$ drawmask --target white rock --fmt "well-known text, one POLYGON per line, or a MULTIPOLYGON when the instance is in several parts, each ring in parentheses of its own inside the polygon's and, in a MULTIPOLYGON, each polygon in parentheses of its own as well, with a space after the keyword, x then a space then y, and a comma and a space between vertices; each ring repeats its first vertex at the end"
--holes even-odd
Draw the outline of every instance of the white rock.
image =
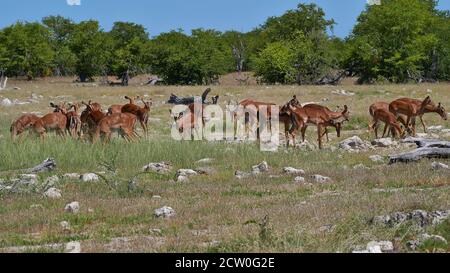
POLYGON ((181 175, 177 177, 177 182, 188 182, 189 180, 190 179, 186 176, 181 175))
POLYGON ((199 174, 194 170, 190 169, 179 169, 177 172, 176 176, 178 177, 179 176, 185 176, 187 177, 197 175, 199 174))
POLYGON ((382 253, 381 246, 379 245, 374 245, 367 248, 368 253, 382 253))
POLYGON ((56 175, 46 178, 44 183, 48 186, 53 186, 57 183, 59 182, 59 177, 56 175))
POLYGON ((81 175, 77 173, 66 173, 68 174, 64 174, 63 177, 63 178, 70 179, 80 179, 81 175))
POLYGON ((440 125, 438 126, 431 126, 427 128, 429 132, 430 131, 434 131, 436 132, 441 131, 445 128, 444 127, 440 125))
POLYGON ((297 148, 302 149, 300 150, 312 151, 317 149, 317 146, 311 143, 306 140, 302 142, 297 144, 296 147, 297 148))
POLYGON ((71 229, 70 223, 67 221, 61 221, 60 224, 61 228, 65 231, 70 231, 71 229))
POLYGON ((292 167, 285 167, 284 169, 283 167, 283 172, 289 175, 304 175, 305 173, 305 171, 301 169, 297 169, 292 167))
POLYGON ((65 249, 65 253, 81 253, 81 246, 80 242, 72 241, 74 242, 71 242, 67 243, 65 249))
POLYGON ((62 197, 61 192, 60 190, 52 187, 53 188, 49 188, 44 194, 45 197, 52 199, 58 199, 62 197))
MULTIPOLYGON (((390 252, 394 251, 394 247, 392 242, 390 241, 372 241, 367 244, 367 248, 369 251, 372 250, 378 250, 378 246, 381 252, 390 252)), ((370 252, 373 253, 382 253, 380 252, 370 252)))
POLYGON ((324 183, 333 181, 331 179, 331 178, 316 174, 317 175, 312 175, 311 178, 314 179, 315 182, 320 183, 324 183))
POLYGON ((69 203, 65 206, 65 210, 66 212, 75 214, 79 212, 80 207, 79 202, 75 202, 77 201, 69 203))
POLYGON ((379 155, 373 155, 369 157, 373 162, 377 162, 382 163, 384 162, 383 157, 379 155))
POLYGON ((6 98, 2 100, 0 104, 3 106, 11 106, 13 103, 7 98, 6 98))
POLYGON ((150 163, 147 165, 143 167, 143 171, 151 171, 159 173, 165 173, 170 172, 171 168, 172 168, 170 163, 164 162, 160 162, 158 163, 150 163))
POLYGON ((353 137, 347 139, 339 143, 339 148, 343 149, 347 151, 364 151, 369 149, 372 147, 369 142, 363 140, 357 136, 353 136, 353 137))
POLYGON ((19 175, 19 183, 23 185, 35 185, 38 181, 38 175, 34 174, 23 174, 19 175))
POLYGON ((443 237, 439 235, 435 235, 423 234, 421 235, 420 235, 419 239, 421 243, 425 242, 425 241, 429 240, 446 244, 448 244, 448 241, 443 237))
POLYGON ((159 195, 154 195, 153 194, 152 199, 160 199, 163 198, 159 195))
POLYGON ((235 170, 235 177, 238 179, 242 179, 250 177, 254 174, 250 173, 248 173, 237 170, 236 172, 235 170))
POLYGON ((372 145, 378 147, 388 147, 397 146, 398 144, 398 142, 394 141, 390 138, 382 138, 380 139, 376 139, 371 142, 372 145))
POLYGON ((416 133, 417 137, 422 138, 427 138, 428 136, 428 134, 424 133, 417 133, 417 135, 416 133))
POLYGON ((433 162, 431 165, 432 169, 434 170, 449 169, 449 166, 445 164, 438 162, 433 162))
POLYGON ((170 207, 166 206, 163 207, 155 210, 154 213, 156 217, 161 217, 166 218, 170 217, 175 216, 176 213, 175 210, 170 207))
POLYGON ((196 160, 196 164, 209 164, 213 162, 215 160, 212 158, 203 158, 205 159, 201 159, 197 161, 196 160))
POLYGON ((294 182, 299 183, 304 183, 306 181, 304 177, 298 176, 296 178, 295 176, 294 182))
POLYGON ((263 162, 259 164, 252 167, 252 172, 253 174, 257 174, 265 172, 267 172, 269 169, 268 163, 265 161, 263 161, 263 162))
POLYGON ((354 168, 352 169, 357 170, 367 170, 371 168, 369 168, 363 164, 359 164, 352 167, 354 168))
POLYGON ((81 174, 80 179, 84 182, 94 182, 99 181, 99 176, 97 174, 93 173, 86 173, 82 175, 81 174))

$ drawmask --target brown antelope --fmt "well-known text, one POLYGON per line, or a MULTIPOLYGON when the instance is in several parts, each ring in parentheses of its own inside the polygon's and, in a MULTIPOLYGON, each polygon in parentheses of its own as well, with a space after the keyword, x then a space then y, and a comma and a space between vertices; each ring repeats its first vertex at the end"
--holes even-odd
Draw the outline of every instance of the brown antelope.
MULTIPOLYGON (((422 124, 425 133, 427 133, 427 129, 425 123, 423 119, 423 115, 427 113, 437 113, 443 120, 447 120, 447 113, 445 109, 439 101, 438 105, 437 106, 434 102, 431 101, 427 104, 426 104, 422 112, 418 116, 422 124)), ((406 99, 409 100, 407 101, 416 105, 416 107, 421 107, 423 102, 419 100, 415 99, 406 99)), ((411 121, 413 126, 415 127, 416 121, 415 116, 411 121)), ((403 100, 405 99, 401 99, 399 100, 403 100)))
POLYGON ((412 124, 412 120, 415 120, 415 117, 423 115, 427 106, 432 104, 431 98, 428 95, 418 106, 413 100, 408 98, 404 98, 398 99, 390 103, 389 107, 389 111, 393 113, 397 119, 401 115, 406 115, 406 123, 405 127, 408 128, 411 124, 412 134, 414 137, 416 134, 415 124, 412 124))
POLYGON ((124 105, 121 109, 122 113, 127 113, 134 114, 138 119, 143 129, 146 136, 147 138, 148 136, 148 121, 150 109, 152 103, 151 101, 147 102, 146 102, 141 98, 142 103, 143 101, 144 107, 141 107, 133 103, 128 104, 124 105))
MULTIPOLYGON (((112 105, 112 106, 108 108, 108 112, 107 115, 118 114, 118 113, 122 113, 122 107, 125 105, 123 104, 119 105, 112 105)), ((139 99, 141 97, 139 96, 134 97, 136 98, 131 98, 127 96, 123 97, 128 100, 129 100, 129 103, 127 104, 135 104, 135 100, 139 99)))
POLYGON ((92 140, 96 128, 99 123, 106 115, 101 111, 94 105, 93 107, 89 102, 88 104, 83 101, 82 104, 86 106, 86 108, 82 113, 80 118, 82 130, 85 134, 88 134, 91 138, 92 140))
POLYGON ((39 121, 40 119, 39 117, 33 114, 25 114, 23 115, 13 122, 10 128, 11 138, 13 142, 15 141, 17 136, 21 135, 24 131, 29 129, 33 127, 35 123, 39 121))
POLYGON ((96 143, 100 136, 104 136, 104 143, 109 142, 111 138, 112 131, 118 131, 122 137, 129 141, 135 140, 135 136, 134 129, 136 122, 137 118, 135 115, 128 113, 121 113, 119 114, 113 114, 109 116, 106 116, 100 120, 95 130, 93 138, 93 143, 96 143))
MULTIPOLYGON (((317 126, 319 149, 322 149, 322 143, 323 131, 327 125, 330 126, 329 124, 333 124, 334 122, 333 118, 328 115, 326 111, 314 108, 296 107, 292 106, 289 103, 282 107, 281 112, 292 116, 293 120, 293 125, 289 132, 293 139, 294 145, 295 148, 295 132, 299 130, 304 130, 303 128, 308 125, 313 125, 317 126)), ((347 107, 344 111, 348 111, 347 107)), ((338 120, 342 119, 341 116, 338 120)))
MULTIPOLYGON (((332 111, 328 108, 327 107, 316 104, 308 104, 304 106, 303 107, 303 108, 325 112, 328 116, 329 120, 323 124, 325 129, 322 135, 322 138, 325 134, 328 142, 329 140, 328 131, 328 127, 333 127, 335 128, 337 133, 337 137, 340 137, 341 133, 342 126, 342 122, 349 121, 350 115, 347 105, 344 105, 344 110, 341 112, 336 112, 332 111)), ((306 125, 302 128, 302 140, 305 141, 305 135, 308 124, 304 124, 306 125)))
POLYGON ((373 116, 372 129, 375 130, 375 134, 376 138, 378 138, 378 134, 376 129, 375 128, 380 120, 386 124, 386 125, 384 129, 383 136, 382 137, 384 138, 386 134, 388 128, 394 138, 395 138, 397 133, 400 138, 404 137, 405 133, 405 132, 401 127, 395 115, 391 112, 385 109, 378 109, 374 111, 373 116))
POLYGON ((69 105, 69 110, 73 109, 73 111, 70 111, 66 113, 67 121, 67 130, 72 137, 76 138, 81 128, 81 121, 79 113, 78 115, 79 106, 80 108, 80 103, 77 103, 69 105))
MULTIPOLYGON (((245 129, 246 135, 249 130, 249 125, 251 124, 255 124, 259 125, 259 108, 263 106, 268 108, 266 113, 261 113, 265 116, 265 120, 269 122, 270 125, 271 115, 271 106, 276 106, 276 104, 274 103, 270 103, 255 101, 251 99, 245 99, 238 104, 238 107, 242 107, 244 111, 245 118, 244 122, 245 126, 245 129)), ((259 134, 260 130, 259 126, 257 126, 257 137, 259 140, 259 134)), ((235 113, 235 120, 237 120, 238 115, 239 114, 235 113)))
POLYGON ((66 115, 67 111, 65 107, 65 103, 61 105, 56 105, 50 102, 50 106, 55 109, 53 113, 50 113, 44 116, 34 123, 33 128, 35 132, 39 134, 42 141, 45 137, 47 131, 55 130, 58 135, 65 137, 65 131, 67 127, 67 119, 66 115))

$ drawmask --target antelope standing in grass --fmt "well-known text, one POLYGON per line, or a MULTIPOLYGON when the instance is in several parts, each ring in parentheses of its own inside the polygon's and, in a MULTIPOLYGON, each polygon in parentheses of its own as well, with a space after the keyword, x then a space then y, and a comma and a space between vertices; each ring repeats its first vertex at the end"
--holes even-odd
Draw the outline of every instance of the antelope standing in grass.
POLYGON ((141 97, 141 100, 145 107, 141 107, 133 103, 127 104, 122 107, 121 112, 123 113, 127 113, 134 114, 137 118, 139 120, 140 124, 144 131, 146 137, 148 137, 148 123, 150 108, 152 104, 152 102, 151 101, 145 102, 141 97))
POLYGON ((397 119, 402 115, 406 115, 406 122, 405 127, 408 128, 411 124, 412 134, 414 137, 416 134, 415 122, 413 122, 417 116, 422 116, 425 112, 426 107, 430 107, 433 104, 430 97, 428 95, 419 105, 415 103, 413 99, 405 98, 398 99, 390 103, 389 107, 389 111, 393 113, 397 119))
POLYGON ((95 105, 92 105, 90 101, 86 104, 83 100, 82 104, 86 106, 86 108, 82 113, 80 117, 82 131, 84 134, 88 134, 91 138, 92 139, 96 128, 99 123, 106 115, 95 105))
POLYGON ((33 127, 36 122, 40 121, 39 117, 33 114, 25 114, 23 115, 13 122, 10 128, 11 138, 14 143, 15 141, 17 136, 21 135, 23 132, 33 127))
POLYGON ((50 113, 44 116, 34 123, 33 126, 34 131, 39 134, 40 137, 43 141, 47 132, 55 130, 56 134, 62 137, 66 136, 67 123, 67 119, 66 115, 67 111, 65 107, 65 103, 61 105, 56 105, 50 102, 50 106, 55 109, 53 113, 50 113))
MULTIPOLYGON (((296 137, 295 132, 299 130, 303 130, 308 125, 313 125, 317 126, 318 138, 319 149, 322 149, 322 138, 325 130, 327 126, 332 126, 336 121, 340 121, 344 118, 340 117, 336 118, 329 115, 325 110, 317 108, 299 107, 295 107, 288 103, 282 107, 281 112, 287 114, 293 118, 293 125, 289 132, 293 139, 295 148, 296 137)), ((344 116, 348 111, 347 106, 342 114, 344 116)))
POLYGON ((96 127, 95 132, 93 138, 93 143, 96 143, 100 137, 100 135, 104 137, 103 141, 105 143, 110 141, 112 132, 114 131, 118 131, 120 135, 128 141, 136 140, 134 130, 137 118, 135 115, 128 113, 122 113, 118 114, 114 114, 107 116, 101 119, 96 127))
MULTIPOLYGON (((108 113, 107 115, 117 114, 122 113, 122 108, 124 105, 125 104, 122 104, 118 105, 113 105, 108 108, 108 113)), ((129 103, 127 104, 135 104, 135 100, 139 99, 141 97, 139 96, 134 97, 136 98, 131 98, 127 96, 123 97, 128 100, 129 100, 129 103)))
POLYGON ((383 133, 383 138, 385 137, 387 130, 389 127, 389 131, 395 139, 397 133, 400 138, 404 137, 405 133, 405 132, 401 127, 396 117, 393 113, 388 110, 380 108, 381 109, 376 109, 373 113, 373 120, 371 124, 371 128, 375 131, 375 135, 377 139, 378 137, 378 133, 376 129, 378 122, 380 121, 385 123, 385 127, 383 133))
POLYGON ((66 113, 67 121, 67 130, 72 137, 76 138, 81 129, 81 121, 80 116, 78 113, 80 107, 80 103, 70 104, 68 110, 73 110, 66 113))

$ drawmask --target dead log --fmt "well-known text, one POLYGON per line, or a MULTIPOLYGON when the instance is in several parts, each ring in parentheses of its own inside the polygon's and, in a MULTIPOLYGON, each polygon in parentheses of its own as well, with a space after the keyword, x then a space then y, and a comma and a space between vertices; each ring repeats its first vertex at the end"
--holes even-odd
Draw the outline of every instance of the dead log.
POLYGON ((390 156, 389 165, 401 162, 407 163, 410 162, 415 162, 420 160, 424 158, 450 158, 450 148, 428 147, 423 147, 412 151, 396 155, 390 156))
POLYGON ((445 141, 433 139, 416 138, 412 137, 408 137, 401 141, 401 142, 406 143, 415 143, 419 148, 426 147, 433 148, 431 147, 438 148, 450 148, 450 141, 445 141))
POLYGON ((32 168, 27 169, 23 170, 23 172, 30 173, 38 173, 42 172, 51 171, 56 168, 56 163, 54 159, 52 158, 48 158, 40 164, 32 168))

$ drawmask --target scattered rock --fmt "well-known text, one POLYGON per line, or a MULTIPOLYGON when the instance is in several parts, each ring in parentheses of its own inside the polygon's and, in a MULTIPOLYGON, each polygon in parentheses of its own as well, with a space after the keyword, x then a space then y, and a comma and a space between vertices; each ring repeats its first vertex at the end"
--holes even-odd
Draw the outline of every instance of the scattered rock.
POLYGON ((61 220, 60 225, 64 232, 65 231, 70 231, 71 229, 70 223, 67 221, 62 221, 61 220))
POLYGON ((285 167, 284 169, 283 167, 283 172, 289 175, 304 175, 305 173, 305 171, 301 169, 297 169, 292 167, 285 167))
POLYGON ((189 169, 181 169, 177 171, 176 176, 187 176, 185 177, 191 176, 198 175, 198 174, 195 170, 189 169))
POLYGON ((259 164, 252 167, 252 173, 255 174, 263 173, 268 171, 269 169, 268 163, 265 161, 263 161, 263 162, 259 164))
POLYGON ((437 162, 433 162, 431 165, 432 169, 434 170, 449 169, 449 166, 445 164, 437 162))
POLYGON ((431 126, 427 128, 428 131, 433 132, 438 132, 443 130, 445 128, 441 125, 437 126, 431 126))
POLYGON ((215 160, 212 158, 203 158, 205 159, 201 159, 195 162, 197 164, 209 164, 213 162, 215 160))
POLYGON ((415 250, 420 247, 426 242, 431 242, 443 244, 447 245, 448 243, 448 241, 443 237, 439 235, 430 235, 425 233, 418 236, 419 237, 415 240, 412 240, 407 242, 408 247, 412 249, 413 250, 415 250))
POLYGON ((354 96, 355 94, 354 92, 348 91, 341 89, 343 90, 335 90, 330 93, 338 95, 350 96, 354 96))
POLYGON ((64 174, 63 177, 63 178, 68 179, 80 179, 81 175, 77 173, 66 173, 68 174, 64 174))
POLYGON ((296 148, 301 149, 299 150, 312 151, 317 149, 316 145, 309 142, 309 141, 306 140, 300 143, 296 144, 296 148))
POLYGON ((355 170, 367 170, 371 169, 363 164, 359 164, 357 165, 356 165, 352 168, 355 170))
POLYGON ((181 175, 177 177, 177 182, 188 182, 189 180, 190 179, 186 176, 181 175))
POLYGON ((44 209, 44 207, 40 204, 32 204, 30 207, 30 209, 44 209))
POLYGON ((368 250, 375 248, 376 250, 378 246, 380 248, 382 252, 392 252, 394 251, 394 247, 392 242, 390 241, 372 241, 367 244, 367 249, 370 249, 368 250))
POLYGON ((170 172, 172 168, 171 164, 166 162, 161 162, 157 163, 150 163, 147 165, 143 167, 143 171, 149 172, 150 171, 164 174, 170 172))
POLYGON ((353 136, 353 137, 347 139, 339 143, 339 148, 350 152, 354 152, 365 151, 369 149, 373 148, 369 142, 363 140, 357 136, 353 136))
POLYGON ((80 179, 84 182, 95 182, 99 181, 99 176, 97 174, 93 173, 85 173, 80 176, 80 179))
POLYGON ((393 213, 389 215, 376 216, 372 219, 372 223, 375 224, 384 225, 392 227, 398 226, 408 221, 412 221, 416 226, 423 228, 430 225, 436 225, 441 223, 450 217, 450 210, 446 211, 427 212, 423 210, 415 210, 409 213, 397 212, 393 213))
POLYGON ((59 182, 59 177, 56 175, 46 178, 44 182, 47 187, 50 186, 50 187, 55 185, 55 184, 59 182))
POLYGON ((160 229, 152 228, 154 229, 150 229, 149 231, 154 234, 159 235, 159 236, 162 235, 162 230, 160 229))
POLYGON ((379 155, 373 155, 368 158, 371 159, 371 161, 379 163, 384 163, 383 157, 379 155))
POLYGON ((380 139, 376 139, 371 142, 372 145, 378 147, 385 147, 383 148, 389 147, 393 147, 398 145, 398 142, 393 140, 390 138, 382 138, 380 139))
POLYGON ((65 207, 65 211, 69 213, 77 214, 78 213, 80 209, 79 202, 75 202, 77 201, 69 203, 65 207))
POLYGON ((152 199, 160 199, 163 198, 159 195, 154 195, 153 194, 152 199))
POLYGON ((236 171, 235 172, 235 177, 238 179, 244 179, 252 176, 254 174, 250 173, 244 172, 238 170, 236 171))
POLYGON ((167 218, 175 216, 176 214, 175 210, 170 207, 166 206, 163 207, 155 210, 154 213, 156 217, 160 217, 167 218))
POLYGON ((65 249, 65 253, 81 253, 81 246, 80 242, 73 241, 66 244, 65 249))
POLYGON ((216 173, 217 172, 214 168, 210 167, 199 167, 194 170, 199 174, 206 175, 212 175, 216 173))
POLYGON ((315 174, 317 175, 312 175, 311 178, 317 183, 325 183, 333 181, 331 179, 331 178, 325 176, 319 175, 315 174))
POLYGON ((296 178, 295 176, 294 182, 299 183, 305 183, 305 181, 306 181, 304 177, 298 176, 296 178))
POLYGON ((45 197, 52 199, 58 199, 62 197, 61 192, 60 190, 53 187, 51 188, 49 188, 44 194, 45 197))
POLYGON ((11 106, 13 104, 11 100, 7 98, 6 98, 2 100, 0 104, 0 105, 5 106, 11 106))
POLYGON ((33 173, 38 173, 50 171, 54 170, 56 167, 56 161, 52 158, 48 158, 45 160, 40 164, 32 168, 25 170, 26 172, 33 173))
POLYGON ((325 225, 320 227, 318 230, 319 232, 324 233, 329 233, 333 232, 334 228, 335 230, 335 225, 334 225, 328 224, 330 225, 325 225))

